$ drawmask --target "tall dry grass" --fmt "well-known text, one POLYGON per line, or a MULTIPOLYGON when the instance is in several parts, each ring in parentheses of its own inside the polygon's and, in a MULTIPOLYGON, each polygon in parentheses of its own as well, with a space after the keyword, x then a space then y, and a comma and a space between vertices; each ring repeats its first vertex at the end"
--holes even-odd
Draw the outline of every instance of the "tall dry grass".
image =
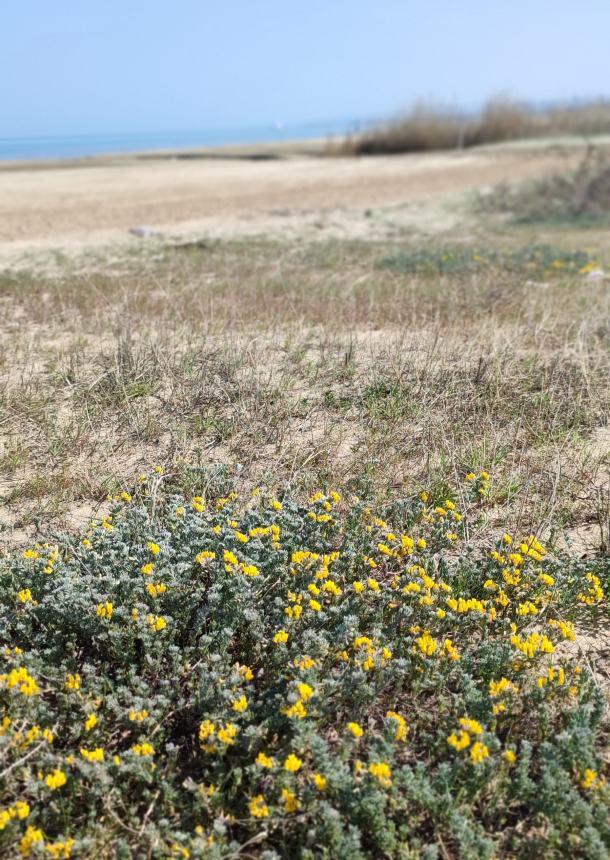
POLYGON ((409 113, 356 136, 350 136, 335 149, 340 154, 367 155, 457 149, 524 138, 546 137, 558 135, 590 136, 610 133, 610 101, 601 100, 581 105, 565 105, 541 110, 507 99, 497 98, 489 101, 479 114, 474 115, 447 108, 421 103, 409 113))

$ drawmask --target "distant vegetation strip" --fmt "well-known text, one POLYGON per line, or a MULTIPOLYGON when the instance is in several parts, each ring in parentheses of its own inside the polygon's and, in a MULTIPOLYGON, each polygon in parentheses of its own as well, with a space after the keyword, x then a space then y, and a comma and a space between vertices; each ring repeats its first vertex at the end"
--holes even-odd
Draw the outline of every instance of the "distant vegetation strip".
POLYGON ((336 154, 370 155, 457 149, 524 138, 550 137, 560 135, 590 136, 610 133, 610 101, 602 100, 584 104, 559 106, 539 109, 507 99, 496 98, 489 101, 479 113, 474 115, 456 110, 423 103, 415 107, 412 111, 355 136, 350 136, 335 147, 336 154))

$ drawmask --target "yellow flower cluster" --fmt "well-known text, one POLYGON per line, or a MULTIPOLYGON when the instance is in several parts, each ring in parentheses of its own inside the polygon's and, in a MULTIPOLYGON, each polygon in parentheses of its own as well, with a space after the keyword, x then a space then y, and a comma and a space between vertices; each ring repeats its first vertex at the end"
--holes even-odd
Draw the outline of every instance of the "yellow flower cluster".
POLYGON ((3 686, 10 690, 15 689, 24 696, 33 696, 40 693, 40 689, 34 677, 29 673, 25 667, 12 669, 9 673, 0 673, 0 687, 3 686))
POLYGON ((13 805, 1 810, 0 811, 0 831, 5 829, 12 819, 24 819, 29 816, 31 809, 29 803, 26 801, 18 800, 13 805))
POLYGON ((214 741, 217 740, 226 747, 234 745, 238 731, 238 727, 231 722, 218 726, 213 722, 207 719, 200 724, 199 733, 199 739, 201 748, 208 753, 214 753, 218 750, 214 741))

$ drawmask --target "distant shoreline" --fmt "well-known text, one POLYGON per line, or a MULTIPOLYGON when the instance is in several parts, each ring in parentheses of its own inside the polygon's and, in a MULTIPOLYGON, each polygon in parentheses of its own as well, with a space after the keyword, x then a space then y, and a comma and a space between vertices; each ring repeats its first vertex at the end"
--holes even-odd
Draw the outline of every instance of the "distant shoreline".
POLYGON ((103 153, 87 156, 26 159, 0 159, 0 171, 53 169, 81 167, 117 166, 132 163, 159 161, 235 160, 254 161, 268 161, 307 156, 312 157, 322 156, 328 149, 330 138, 307 138, 266 143, 242 144, 223 144, 215 146, 208 146, 181 148, 169 148, 110 153, 103 153))
POLYGON ((290 148, 296 143, 301 146, 306 143, 342 139, 363 129, 367 124, 360 120, 339 120, 253 128, 229 129, 188 130, 172 132, 114 133, 44 136, 0 137, 0 163, 12 162, 27 163, 66 161, 87 161, 92 158, 139 156, 146 154, 160 155, 192 153, 199 156, 205 153, 215 152, 224 154, 230 150, 240 151, 244 149, 253 152, 290 148))
MULTIPOLYGON (((298 138, 272 142, 236 143, 202 146, 145 149, 134 151, 103 153, 88 156, 29 159, 0 159, 0 173, 81 168, 117 167, 157 162, 232 161, 266 162, 304 158, 319 158, 339 155, 338 150, 332 151, 333 138, 328 136, 316 138, 298 138)), ((461 152, 472 152, 528 150, 569 149, 590 145, 606 148, 610 147, 610 134, 587 136, 574 134, 554 137, 526 138, 479 145, 461 152)), ((408 153, 413 156, 428 156, 436 154, 459 153, 458 149, 408 153)), ((364 156, 346 151, 343 155, 349 159, 365 157, 376 159, 380 155, 364 156)), ((389 158, 400 157, 400 154, 390 154, 389 158)))

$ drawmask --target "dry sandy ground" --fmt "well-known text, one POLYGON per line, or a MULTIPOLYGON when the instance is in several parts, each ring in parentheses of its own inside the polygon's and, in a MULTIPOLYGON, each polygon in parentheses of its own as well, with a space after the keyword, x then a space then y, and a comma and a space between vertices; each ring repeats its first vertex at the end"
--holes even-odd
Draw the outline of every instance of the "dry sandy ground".
POLYGON ((389 225, 373 215, 437 206, 427 220, 438 229, 445 223, 437 205, 470 191, 503 182, 528 179, 577 162, 583 152, 583 147, 534 147, 526 148, 489 148, 459 153, 394 156, 370 158, 340 158, 295 154, 269 160, 209 157, 183 158, 172 156, 98 158, 76 164, 0 165, 0 257, 5 263, 23 253, 51 248, 68 250, 90 245, 129 241, 129 229, 145 224, 172 236, 204 236, 217 237, 327 230, 346 237, 373 236, 380 230, 388 236, 389 225))

